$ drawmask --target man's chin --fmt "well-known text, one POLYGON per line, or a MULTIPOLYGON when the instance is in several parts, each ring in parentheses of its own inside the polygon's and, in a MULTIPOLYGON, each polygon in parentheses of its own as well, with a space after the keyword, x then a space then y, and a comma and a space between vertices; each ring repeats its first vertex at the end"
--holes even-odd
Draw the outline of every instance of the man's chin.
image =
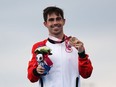
POLYGON ((63 32, 61 31, 54 31, 54 34, 57 35, 61 34, 63 32))

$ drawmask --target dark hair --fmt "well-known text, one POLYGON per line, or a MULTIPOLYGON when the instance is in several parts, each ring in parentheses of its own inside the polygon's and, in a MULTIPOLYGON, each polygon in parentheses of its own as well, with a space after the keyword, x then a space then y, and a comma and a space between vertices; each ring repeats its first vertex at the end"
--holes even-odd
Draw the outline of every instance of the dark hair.
POLYGON ((43 11, 43 15, 44 21, 47 21, 47 16, 53 14, 51 13, 55 13, 57 15, 61 15, 61 16, 64 20, 64 14, 62 9, 58 7, 54 6, 52 6, 45 8, 43 11))

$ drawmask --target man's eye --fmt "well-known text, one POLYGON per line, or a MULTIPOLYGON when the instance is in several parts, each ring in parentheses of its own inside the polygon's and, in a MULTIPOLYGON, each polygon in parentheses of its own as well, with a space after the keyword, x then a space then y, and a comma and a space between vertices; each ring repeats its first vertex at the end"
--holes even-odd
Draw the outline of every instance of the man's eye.
POLYGON ((61 19, 59 16, 57 19, 56 17, 56 21, 60 21, 61 19))
POLYGON ((54 21, 54 18, 51 18, 47 21, 52 21, 50 22, 54 21))

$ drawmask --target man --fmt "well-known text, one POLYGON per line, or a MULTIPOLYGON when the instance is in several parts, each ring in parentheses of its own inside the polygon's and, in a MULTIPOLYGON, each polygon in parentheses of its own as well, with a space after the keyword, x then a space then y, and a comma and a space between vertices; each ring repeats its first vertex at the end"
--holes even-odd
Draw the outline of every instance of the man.
MULTIPOLYGON (((32 82, 37 82, 38 80, 39 87, 80 87, 80 76, 84 77, 82 78, 86 78, 90 77, 93 69, 90 59, 88 58, 88 54, 85 53, 85 51, 84 44, 79 40, 75 37, 69 37, 65 35, 63 31, 63 27, 65 23, 64 15, 63 10, 57 7, 51 6, 46 8, 45 8, 43 12, 44 22, 45 27, 47 27, 49 32, 49 38, 39 42, 38 42, 33 45, 32 52, 32 58, 29 62, 28 69, 28 79, 32 82), (44 55, 40 56, 40 49, 45 46, 51 49, 48 51, 51 51, 52 55, 44 55), (36 58, 41 58, 46 59, 42 61, 44 61, 44 65, 41 65, 36 58), (35 52, 39 49, 38 53, 35 52), (47 70, 49 67, 49 70, 47 71, 47 70), (46 71, 48 72, 46 73, 44 72, 46 71), (48 67, 47 69, 46 66, 48 67), (39 57, 38 56, 39 54, 39 57)), ((46 49, 44 48, 43 48, 44 50, 46 49)))

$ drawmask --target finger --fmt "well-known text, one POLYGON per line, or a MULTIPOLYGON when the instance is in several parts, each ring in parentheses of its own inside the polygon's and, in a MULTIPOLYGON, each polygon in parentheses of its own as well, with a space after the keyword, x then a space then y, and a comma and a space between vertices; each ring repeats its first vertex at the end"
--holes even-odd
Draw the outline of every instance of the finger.
POLYGON ((37 73, 42 74, 44 73, 44 71, 40 71, 37 73))
POLYGON ((77 48, 83 47, 83 43, 82 42, 78 42, 73 46, 77 48))
POLYGON ((46 69, 40 68, 36 68, 36 70, 39 74, 43 74, 45 70, 46 69))
POLYGON ((78 43, 80 44, 75 44, 75 47, 83 47, 83 43, 78 43))
POLYGON ((79 39, 78 41, 77 39, 76 44, 83 45, 83 44, 79 39))
POLYGON ((39 69, 37 70, 39 71, 44 71, 46 69, 41 68, 39 69))
POLYGON ((37 69, 40 70, 45 70, 42 66, 38 66, 37 69))

